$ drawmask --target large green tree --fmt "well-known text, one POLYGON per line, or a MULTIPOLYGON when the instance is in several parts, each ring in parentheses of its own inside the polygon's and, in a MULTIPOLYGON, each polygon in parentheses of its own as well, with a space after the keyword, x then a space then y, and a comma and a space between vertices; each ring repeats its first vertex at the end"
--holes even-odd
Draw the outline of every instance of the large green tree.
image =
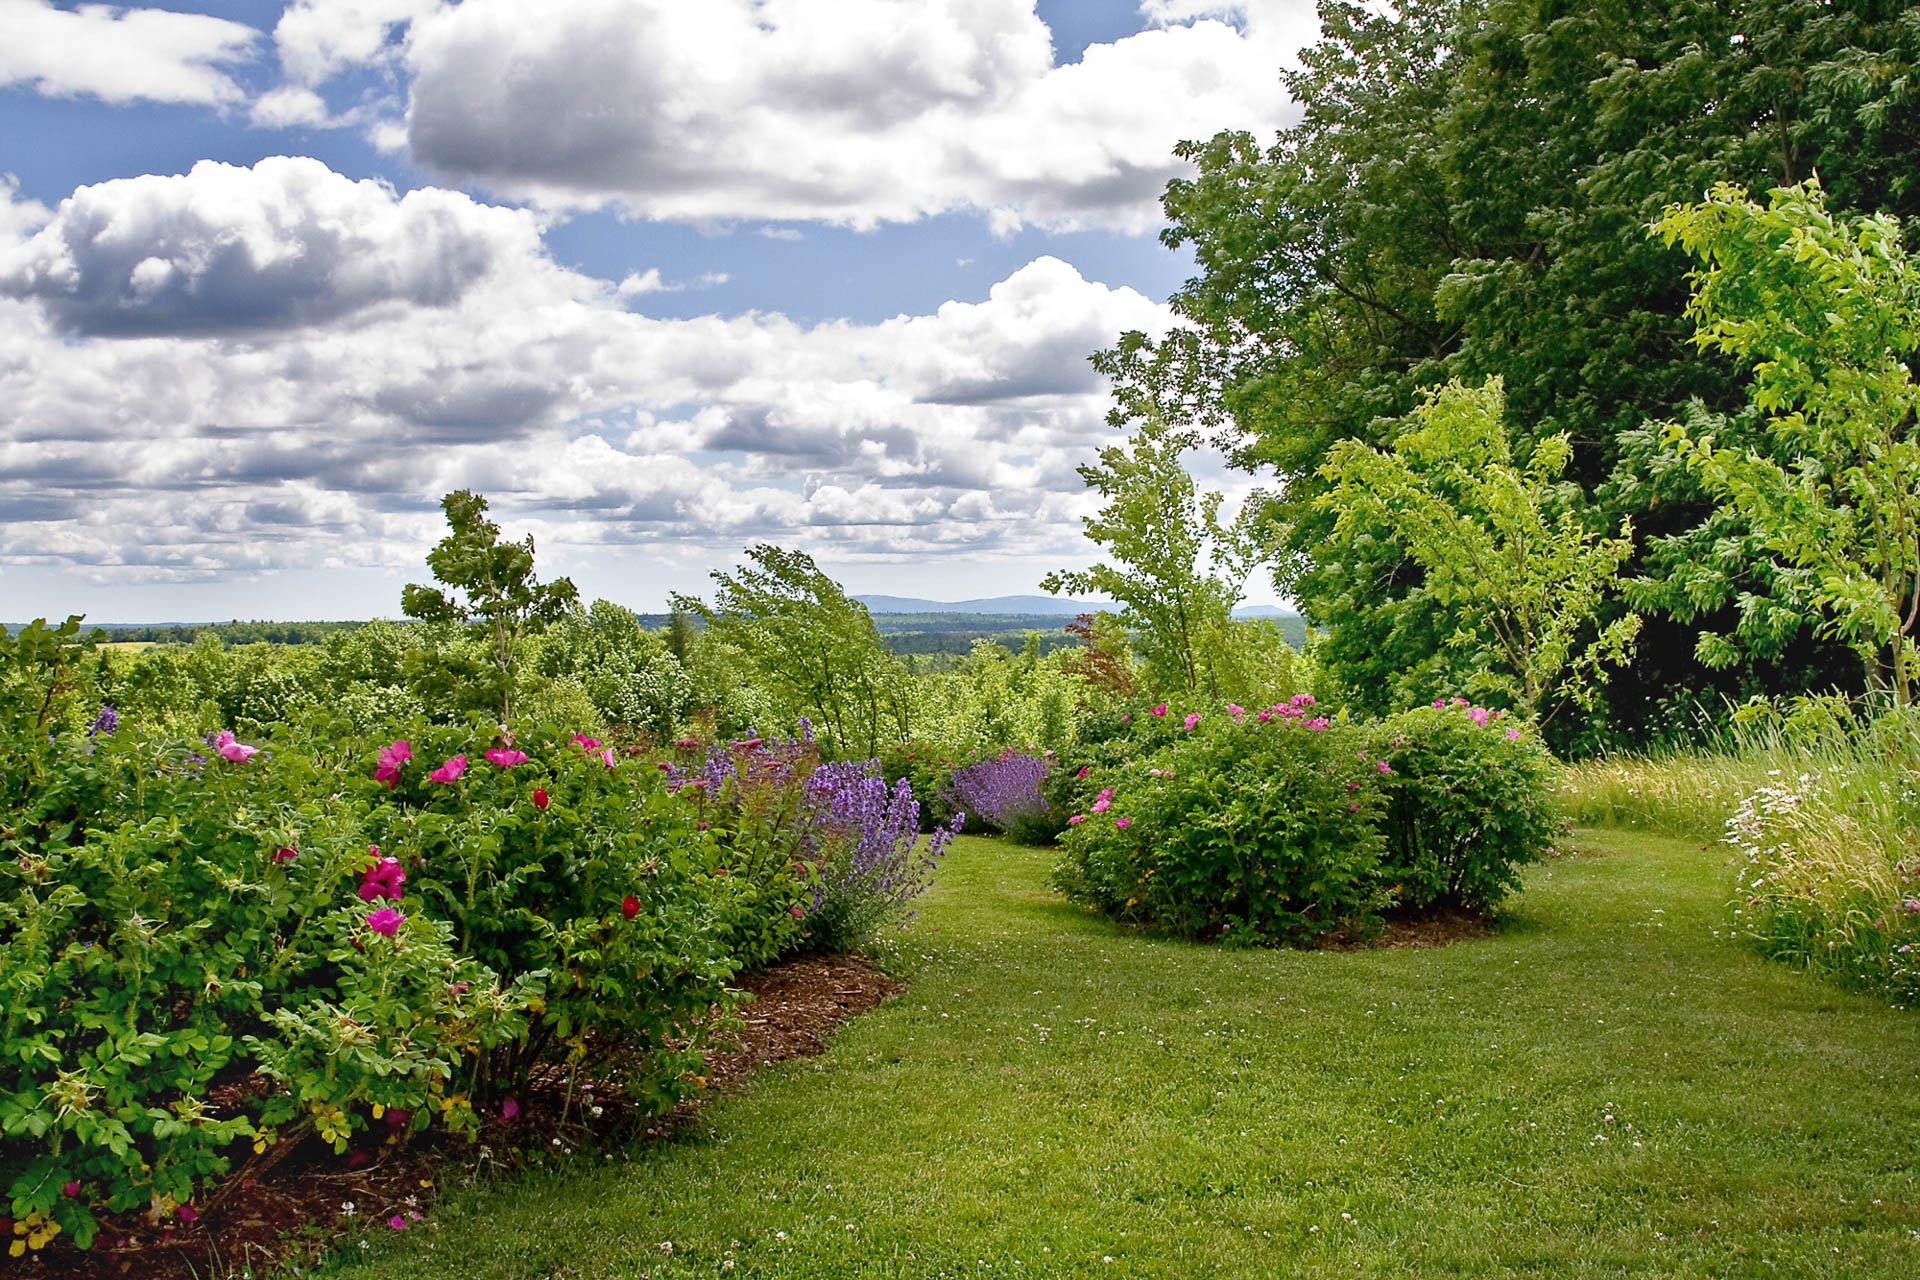
MULTIPOLYGON (((1349 583, 1366 580, 1397 599, 1419 586, 1419 570, 1374 547, 1335 551, 1320 466, 1341 439, 1386 447, 1423 387, 1502 376, 1513 419, 1539 440, 1563 434, 1573 446, 1569 477, 1595 492, 1602 520, 1635 519, 1651 604, 1677 599, 1666 571, 1725 544, 1713 501, 1688 469, 1663 464, 1656 434, 1642 428, 1693 401, 1728 411, 1742 402, 1737 373, 1691 347, 1683 254, 1642 232, 1662 209, 1728 179, 1764 188, 1819 170, 1840 209, 1920 213, 1911 156, 1920 150, 1920 23, 1909 4, 1828 0, 1458 0, 1382 7, 1326 0, 1322 38, 1284 78, 1305 115, 1270 141, 1232 132, 1182 146, 1197 172, 1168 186, 1166 243, 1192 251, 1199 271, 1171 300, 1185 324, 1157 342, 1129 333, 1097 361, 1117 381, 1116 418, 1160 417, 1210 430, 1244 467, 1279 476, 1277 581, 1316 623, 1329 624, 1349 583)), ((1691 660, 1693 629, 1732 630, 1740 597, 1774 589, 1769 563, 1718 558, 1724 589, 1706 613, 1683 624, 1650 617, 1640 672, 1617 687, 1616 711, 1646 700, 1649 687, 1706 690, 1713 676, 1691 660)), ((1438 642, 1443 620, 1402 616, 1391 636, 1337 625, 1321 656, 1364 692, 1438 642)), ((1717 687, 1728 692, 1851 668, 1842 656, 1805 646, 1749 657, 1717 687)))

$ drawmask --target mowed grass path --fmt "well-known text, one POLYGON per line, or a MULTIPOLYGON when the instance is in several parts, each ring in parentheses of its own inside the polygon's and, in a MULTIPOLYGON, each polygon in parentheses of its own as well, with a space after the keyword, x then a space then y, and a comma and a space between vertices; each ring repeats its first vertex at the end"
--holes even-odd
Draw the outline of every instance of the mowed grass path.
POLYGON ((1435 951, 1336 953, 1223 951, 1130 936, 1077 912, 1044 888, 1052 853, 969 839, 957 846, 920 918, 885 955, 912 984, 902 998, 845 1028, 825 1056, 762 1071, 744 1094, 714 1102, 687 1136, 456 1192, 433 1212, 439 1229, 389 1233, 342 1258, 341 1273, 400 1277, 899 1276, 1920 1276, 1920 1018, 1766 963, 1717 936, 1727 875, 1720 849, 1632 833, 1584 832, 1577 853, 1534 868, 1496 936, 1435 951))

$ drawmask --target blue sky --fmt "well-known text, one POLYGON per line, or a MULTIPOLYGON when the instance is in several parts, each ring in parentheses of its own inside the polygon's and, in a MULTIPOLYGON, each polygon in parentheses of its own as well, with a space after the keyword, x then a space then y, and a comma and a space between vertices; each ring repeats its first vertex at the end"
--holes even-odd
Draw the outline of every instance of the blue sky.
POLYGON ((1091 507, 1073 470, 1108 438, 1104 389, 1084 358, 1128 329, 1164 330, 1167 298, 1192 266, 1154 238, 1174 141, 1233 126, 1267 134, 1292 118, 1277 68, 1314 30, 1310 4, 1289 0, 465 0, 305 0, 122 8, 0 0, 0 360, 0 618, 83 611, 96 620, 388 616, 440 530, 437 497, 455 486, 487 492, 508 531, 536 533, 543 573, 571 575, 585 592, 649 610, 760 540, 806 549, 851 590, 952 598, 1031 591, 1045 572, 1089 559, 1078 521, 1091 507))

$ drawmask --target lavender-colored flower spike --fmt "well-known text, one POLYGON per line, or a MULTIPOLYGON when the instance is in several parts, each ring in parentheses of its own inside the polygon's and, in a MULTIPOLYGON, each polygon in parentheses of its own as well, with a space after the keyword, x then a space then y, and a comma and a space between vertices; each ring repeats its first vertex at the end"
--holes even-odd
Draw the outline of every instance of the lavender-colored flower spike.
POLYGON ((87 732, 89 737, 113 734, 117 729, 119 718, 116 709, 110 704, 102 704, 99 713, 87 732))

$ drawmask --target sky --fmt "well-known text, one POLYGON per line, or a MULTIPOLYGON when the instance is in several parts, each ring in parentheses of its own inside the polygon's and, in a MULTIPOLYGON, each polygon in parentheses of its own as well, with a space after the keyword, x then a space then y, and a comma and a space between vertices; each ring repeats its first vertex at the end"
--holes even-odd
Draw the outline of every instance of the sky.
MULTIPOLYGON (((0 0, 0 505, 0 620, 84 613, 94 621, 391 617, 444 527, 438 498, 457 487, 483 492, 508 535, 534 534, 541 576, 570 575, 583 593, 651 612, 762 541, 805 550, 850 591, 950 599, 1033 592, 1043 574, 1095 559, 1080 522, 1098 506, 1074 470, 1112 440, 1107 389, 1086 358, 1130 329, 1163 334, 1192 259, 1159 244, 1161 190, 1184 171, 1174 144, 1237 127, 1264 137, 1297 118, 1278 71, 1317 31, 1310 0, 179 0, 169 8, 0 0)), ((1199 461, 1204 479, 1236 496, 1254 482, 1199 461)))

